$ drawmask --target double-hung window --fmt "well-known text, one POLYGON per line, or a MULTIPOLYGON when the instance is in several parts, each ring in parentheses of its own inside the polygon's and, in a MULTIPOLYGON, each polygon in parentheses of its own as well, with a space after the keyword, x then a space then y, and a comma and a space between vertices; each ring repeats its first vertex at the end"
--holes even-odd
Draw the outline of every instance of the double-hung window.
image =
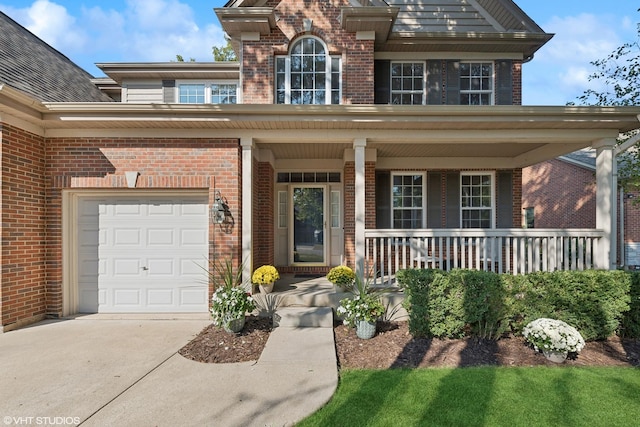
POLYGON ((489 62, 460 62, 460 105, 492 105, 494 102, 494 87, 493 83, 494 77, 494 70, 493 63, 489 62))
POLYGON ((177 98, 179 103, 194 104, 236 104, 238 100, 238 86, 237 82, 183 82, 177 84, 177 98))
POLYGON ((340 58, 330 56, 325 46, 320 40, 313 37, 304 37, 295 42, 291 47, 289 55, 276 57, 275 62, 275 71, 276 103, 281 104, 339 104, 341 96, 341 83, 340 58))
POLYGON ((425 64, 422 62, 391 62, 390 78, 391 82, 391 104, 414 105, 422 105, 424 102, 425 80, 424 76, 425 64))
POLYGON ((461 228, 494 228, 494 199, 493 195, 494 191, 493 187, 494 177, 493 173, 461 173, 461 228))
POLYGON ((425 209, 424 184, 426 179, 424 174, 393 174, 391 187, 392 193, 392 227, 398 229, 407 229, 424 228, 425 224, 425 209))

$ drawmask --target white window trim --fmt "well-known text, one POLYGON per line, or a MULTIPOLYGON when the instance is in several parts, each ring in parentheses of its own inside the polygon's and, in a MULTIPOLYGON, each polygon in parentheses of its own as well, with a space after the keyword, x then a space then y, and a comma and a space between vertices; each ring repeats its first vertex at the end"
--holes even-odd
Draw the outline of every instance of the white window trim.
MULTIPOLYGON (((274 80, 277 75, 277 60, 284 58, 285 62, 285 99, 284 104, 291 104, 291 49, 295 44, 300 43, 304 39, 310 38, 319 41, 323 46, 327 60, 326 62, 325 77, 325 103, 320 105, 331 105, 332 93, 332 59, 338 59, 339 73, 339 93, 340 105, 342 102, 342 76, 343 72, 342 65, 342 57, 339 55, 331 55, 325 42, 320 38, 313 36, 305 36, 295 40, 291 45, 287 55, 277 55, 274 60, 274 80)), ((278 90, 275 80, 274 83, 274 94, 276 104, 278 90)))
MULTIPOLYGON (((472 172, 461 172, 460 177, 459 191, 460 191, 459 207, 460 211, 460 228, 463 228, 463 210, 480 210, 480 208, 463 208, 462 203, 462 177, 465 176, 491 175, 491 224, 490 229, 496 229, 496 195, 495 191, 496 181, 496 176, 495 171, 474 171, 472 172)), ((464 228, 467 229, 484 229, 482 228, 464 228)), ((484 207, 483 209, 489 209, 484 207)))
POLYGON ((413 64, 418 63, 422 64, 423 68, 422 85, 421 93, 422 97, 422 104, 396 104, 399 105, 426 105, 426 79, 427 81, 426 70, 427 66, 425 61, 398 60, 391 60, 389 67, 389 94, 392 100, 393 96, 393 93, 412 93, 410 94, 418 93, 418 91, 394 91, 392 87, 392 81, 393 77, 391 74, 391 70, 394 64, 413 64))
MULTIPOLYGON (((205 91, 205 97, 204 104, 211 104, 212 96, 211 86, 215 84, 232 84, 236 85, 236 104, 241 104, 241 94, 239 81, 235 80, 178 80, 175 84, 175 99, 177 103, 180 103, 180 86, 188 84, 199 85, 204 85, 205 91)), ((195 105, 203 105, 201 104, 192 104, 195 105)), ((218 105, 224 105, 222 104, 215 104, 218 105)), ((182 103, 185 104, 190 104, 188 103, 182 103)))
MULTIPOLYGON (((492 88, 491 90, 464 90, 460 89, 460 94, 490 94, 490 98, 489 105, 495 105, 496 69, 495 65, 495 61, 479 60, 464 60, 459 63, 472 64, 491 64, 492 70, 490 78, 491 82, 492 88)), ((462 81, 462 75, 458 78, 462 81)), ((466 104, 460 104, 463 105, 468 105, 466 104)))
POLYGON ((391 213, 390 218, 390 228, 394 229, 394 212, 396 209, 393 205, 393 181, 395 176, 413 176, 418 175, 422 176, 422 204, 421 208, 422 212, 422 223, 420 228, 426 228, 427 218, 427 205, 426 207, 427 195, 426 193, 427 189, 426 180, 427 176, 426 172, 422 172, 414 171, 416 172, 406 171, 398 171, 396 172, 391 172, 390 183, 390 195, 389 193, 391 213))

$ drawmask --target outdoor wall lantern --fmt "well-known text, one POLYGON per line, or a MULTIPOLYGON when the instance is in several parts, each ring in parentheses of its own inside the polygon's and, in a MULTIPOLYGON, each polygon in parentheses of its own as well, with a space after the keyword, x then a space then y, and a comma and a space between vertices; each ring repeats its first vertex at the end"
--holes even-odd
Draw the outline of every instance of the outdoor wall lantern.
POLYGON ((211 218, 214 224, 225 224, 228 220, 227 218, 232 216, 226 201, 227 200, 222 197, 220 192, 216 190, 214 201, 211 208, 211 218))

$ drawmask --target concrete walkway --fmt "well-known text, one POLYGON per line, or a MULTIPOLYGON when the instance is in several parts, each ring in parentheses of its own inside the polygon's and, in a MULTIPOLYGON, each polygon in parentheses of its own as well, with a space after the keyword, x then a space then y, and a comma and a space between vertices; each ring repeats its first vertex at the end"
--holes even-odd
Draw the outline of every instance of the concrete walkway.
POLYGON ((338 378, 333 329, 325 327, 290 327, 284 324, 273 331, 259 361, 234 364, 206 364, 185 359, 176 352, 211 322, 206 319, 135 320, 129 319, 106 319, 99 316, 60 321, 46 321, 31 327, 0 334, 0 414, 3 425, 42 425, 46 424, 96 426, 274 426, 291 425, 322 407, 332 396, 337 386, 338 378))

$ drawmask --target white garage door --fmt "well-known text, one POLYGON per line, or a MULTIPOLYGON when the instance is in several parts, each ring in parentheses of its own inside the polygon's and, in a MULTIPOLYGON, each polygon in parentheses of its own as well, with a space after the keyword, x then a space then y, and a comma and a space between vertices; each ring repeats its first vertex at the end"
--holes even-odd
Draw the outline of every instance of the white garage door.
POLYGON ((208 249, 208 202, 206 197, 151 197, 142 199, 138 197, 80 198, 78 205, 78 268, 79 312, 121 313, 186 312, 206 312, 208 308, 208 288, 205 274, 200 266, 207 265, 208 249))

